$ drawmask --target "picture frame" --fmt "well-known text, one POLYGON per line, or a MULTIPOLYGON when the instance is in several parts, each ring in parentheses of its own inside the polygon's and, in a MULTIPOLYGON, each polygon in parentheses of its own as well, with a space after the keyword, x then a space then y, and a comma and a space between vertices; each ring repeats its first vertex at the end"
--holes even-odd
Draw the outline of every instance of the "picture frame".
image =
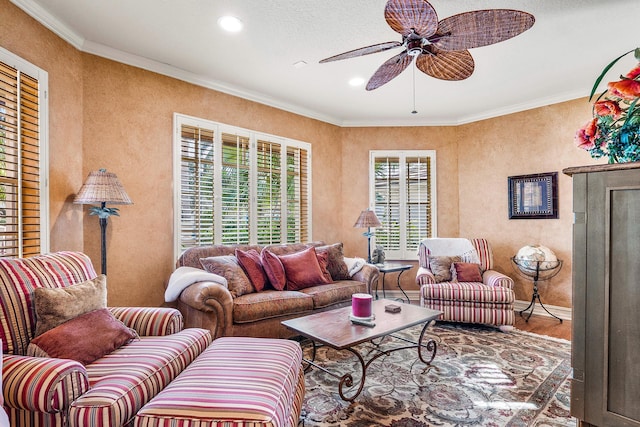
POLYGON ((549 172, 547 173, 513 176, 508 177, 509 211, 509 219, 558 219, 558 199, 557 186, 558 172, 549 172))

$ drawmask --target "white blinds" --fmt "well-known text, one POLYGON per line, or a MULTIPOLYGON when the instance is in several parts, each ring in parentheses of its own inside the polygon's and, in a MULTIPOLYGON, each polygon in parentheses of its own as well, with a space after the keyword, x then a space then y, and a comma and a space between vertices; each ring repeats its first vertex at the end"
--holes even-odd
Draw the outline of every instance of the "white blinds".
POLYGON ((191 246, 214 244, 263 244, 310 241, 310 145, 304 143, 267 135, 176 114, 176 134, 180 135, 179 146, 179 161, 178 203, 180 207, 176 247, 178 253, 191 246))
POLYGON ((375 229, 375 243, 384 247, 387 258, 400 260, 415 259, 419 242, 426 237, 434 237, 436 232, 435 221, 436 215, 435 192, 435 151, 371 151, 371 205, 383 226, 375 229))

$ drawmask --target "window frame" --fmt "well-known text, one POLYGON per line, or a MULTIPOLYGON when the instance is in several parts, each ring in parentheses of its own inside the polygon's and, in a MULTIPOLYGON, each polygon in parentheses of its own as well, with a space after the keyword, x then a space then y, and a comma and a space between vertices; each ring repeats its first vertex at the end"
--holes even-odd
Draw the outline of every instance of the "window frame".
MULTIPOLYGON (((280 144, 281 172, 284 167, 283 175, 287 175, 286 162, 289 149, 297 149, 306 151, 307 155, 306 162, 301 162, 306 168, 306 178, 307 210, 306 217, 301 215, 306 225, 307 240, 312 240, 312 155, 311 144, 304 142, 216 122, 179 113, 174 113, 173 170, 174 196, 173 208, 174 220, 174 258, 177 259, 188 246, 182 247, 182 186, 181 182, 182 164, 182 125, 213 131, 213 189, 214 193, 213 224, 213 244, 223 244, 222 222, 220 208, 220 198, 222 194, 222 169, 221 165, 222 157, 222 135, 236 135, 249 139, 249 166, 250 170, 248 182, 250 187, 248 220, 249 224, 249 244, 258 244, 258 230, 259 220, 257 211, 258 171, 258 143, 280 144)), ((281 216, 280 238, 278 243, 287 241, 287 202, 286 191, 282 191, 280 196, 281 216)))
MULTIPOLYGON (((48 96, 48 72, 5 49, 0 46, 0 61, 10 67, 15 69, 21 74, 25 74, 38 82, 38 158, 39 180, 38 184, 39 210, 39 253, 46 253, 50 251, 50 233, 49 226, 50 222, 49 215, 50 206, 49 195, 49 119, 48 96)), ((18 246, 17 257, 24 257, 23 237, 24 227, 21 213, 18 213, 18 246)), ((22 179, 18 171, 18 193, 22 190, 22 179)), ((22 198, 20 194, 16 203, 22 205, 22 198)), ((21 141, 20 134, 16 140, 21 141)), ((18 130, 21 130, 18 123, 18 130)), ((4 256, 1 252, 0 256, 4 256)))
MULTIPOLYGON (((422 238, 437 237, 437 209, 436 150, 370 150, 369 154, 369 208, 377 214, 384 227, 384 220, 379 213, 380 211, 376 206, 376 180, 375 171, 376 159, 380 158, 397 157, 399 162, 399 176, 400 182, 405 184, 399 186, 399 220, 400 228, 399 232, 400 250, 394 250, 387 248, 383 248, 387 260, 418 260, 417 246, 408 248, 406 224, 407 226, 407 193, 406 189, 407 179, 405 171, 406 170, 407 158, 422 157, 430 159, 429 179, 430 183, 430 200, 431 211, 430 215, 431 223, 431 236, 426 235, 422 238)), ((376 245, 376 238, 374 232, 372 245, 376 245)))

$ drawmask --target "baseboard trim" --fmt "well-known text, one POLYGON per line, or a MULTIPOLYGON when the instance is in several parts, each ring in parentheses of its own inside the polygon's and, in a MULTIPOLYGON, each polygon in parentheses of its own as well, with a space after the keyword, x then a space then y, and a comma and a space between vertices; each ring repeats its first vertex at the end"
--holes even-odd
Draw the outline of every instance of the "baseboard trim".
MULTIPOLYGON (((572 320, 572 310, 570 307, 566 307, 550 305, 545 304, 544 306, 549 310, 549 312, 561 319, 566 320, 572 320)), ((406 299, 403 293, 398 290, 387 290, 385 294, 387 299, 406 299)), ((417 290, 408 290, 406 293, 412 304, 419 304, 420 298, 420 292, 417 290)), ((516 300, 514 303, 514 311, 519 314, 519 312, 525 309, 529 305, 530 301, 516 300)), ((541 307, 539 303, 536 303, 533 314, 548 317, 553 317, 541 307)), ((378 297, 382 298, 383 296, 381 291, 378 292, 378 297)))

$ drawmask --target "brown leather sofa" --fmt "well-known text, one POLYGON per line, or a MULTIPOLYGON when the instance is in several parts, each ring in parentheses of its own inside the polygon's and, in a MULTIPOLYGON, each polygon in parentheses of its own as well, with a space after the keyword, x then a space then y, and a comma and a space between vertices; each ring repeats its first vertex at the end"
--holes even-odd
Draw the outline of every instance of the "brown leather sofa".
MULTIPOLYGON (((377 283, 379 272, 374 265, 366 264, 348 280, 335 280, 331 283, 308 287, 297 291, 268 289, 259 292, 255 290, 236 297, 226 286, 210 281, 201 281, 193 283, 184 289, 179 296, 177 306, 183 315, 186 327, 197 327, 210 330, 213 337, 230 336, 245 336, 279 338, 291 338, 294 334, 280 323, 284 320, 344 306, 351 304, 351 296, 355 293, 371 293, 372 284, 377 283)), ((202 269, 201 260, 210 257, 235 256, 236 248, 245 251, 252 249, 261 252, 264 248, 277 255, 285 255, 299 252, 311 246, 318 248, 327 247, 322 241, 306 244, 289 244, 264 246, 254 245, 219 245, 190 248, 184 251, 177 261, 177 267, 193 267, 202 269)), ((333 249, 337 246, 342 254, 342 244, 333 244, 333 249)))

